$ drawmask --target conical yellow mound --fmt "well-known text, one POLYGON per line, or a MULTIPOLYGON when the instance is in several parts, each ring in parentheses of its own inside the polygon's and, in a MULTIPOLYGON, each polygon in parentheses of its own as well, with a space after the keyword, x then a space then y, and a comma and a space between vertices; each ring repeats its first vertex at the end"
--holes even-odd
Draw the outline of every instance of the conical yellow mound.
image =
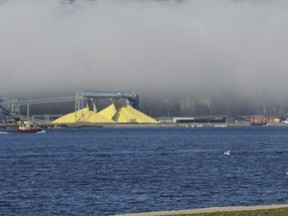
POLYGON ((113 102, 113 104, 98 113, 100 115, 107 118, 108 119, 113 120, 118 123, 153 123, 151 124, 159 123, 158 121, 147 115, 143 113, 129 105, 125 106, 126 105, 115 105, 113 102))
POLYGON ((130 116, 133 120, 133 118, 135 119, 137 123, 159 123, 158 121, 147 115, 143 113, 129 105, 125 107, 123 107, 121 108, 122 112, 125 112, 125 114, 130 116))
POLYGON ((75 112, 67 114, 53 121, 52 124, 64 124, 83 123, 113 123, 115 122, 111 120, 106 118, 105 117, 100 115, 95 112, 89 110, 89 108, 85 107, 87 108, 84 108, 75 112))
POLYGON ((106 108, 102 110, 99 112, 98 113, 99 115, 111 120, 113 120, 113 117, 116 115, 117 111, 117 110, 114 103, 112 104, 106 108))

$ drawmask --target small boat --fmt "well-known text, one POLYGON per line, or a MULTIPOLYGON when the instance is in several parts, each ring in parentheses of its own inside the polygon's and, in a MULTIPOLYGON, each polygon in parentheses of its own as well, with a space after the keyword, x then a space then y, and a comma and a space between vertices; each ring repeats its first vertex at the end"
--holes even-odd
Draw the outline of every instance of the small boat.
POLYGON ((42 129, 38 127, 32 126, 28 123, 21 122, 18 128, 18 132, 21 133, 34 133, 42 131, 42 129))

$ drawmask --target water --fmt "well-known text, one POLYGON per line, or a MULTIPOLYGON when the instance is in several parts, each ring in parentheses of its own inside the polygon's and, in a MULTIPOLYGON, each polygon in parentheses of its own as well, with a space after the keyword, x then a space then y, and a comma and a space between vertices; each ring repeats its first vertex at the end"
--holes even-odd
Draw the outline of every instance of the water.
POLYGON ((10 134, 0 133, 0 215, 109 215, 119 213, 180 209, 187 209, 216 206, 280 204, 288 202, 288 127, 237 127, 233 128, 135 128, 117 128, 111 129, 103 128, 61 129, 48 130, 44 133, 38 134, 10 134), (224 153, 230 150, 230 155, 224 153))

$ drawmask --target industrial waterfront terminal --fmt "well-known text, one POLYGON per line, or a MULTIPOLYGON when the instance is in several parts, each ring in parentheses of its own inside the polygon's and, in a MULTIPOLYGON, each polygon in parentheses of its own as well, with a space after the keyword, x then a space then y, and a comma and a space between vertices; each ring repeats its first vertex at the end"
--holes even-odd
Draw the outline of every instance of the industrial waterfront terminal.
POLYGON ((43 127, 79 127, 83 126, 98 127, 140 127, 171 127, 175 126, 190 127, 203 127, 207 126, 220 127, 234 126, 261 125, 286 125, 286 119, 281 119, 276 116, 272 116, 256 115, 235 117, 214 115, 206 116, 189 116, 173 117, 169 116, 159 117, 153 117, 139 110, 139 97, 136 93, 130 92, 115 92, 93 91, 76 91, 75 96, 48 97, 48 98, 22 100, 12 99, 0 98, 1 124, 2 127, 17 125, 18 121, 28 121, 43 127), (59 104, 60 102, 64 106, 73 106, 74 111, 61 114, 49 113, 42 115, 31 113, 31 108, 38 105, 59 104), (97 104, 102 100, 108 100, 108 104, 98 111, 97 104))
POLYGON ((75 96, 57 97, 46 98, 20 101, 15 99, 9 100, 1 98, 0 105, 2 123, 3 125, 12 124, 19 121, 29 121, 41 125, 55 125, 59 126, 86 125, 95 126, 101 124, 132 123, 139 124, 143 123, 146 124, 155 124, 159 123, 158 121, 138 110, 139 103, 139 99, 137 94, 130 92, 107 92, 85 91, 77 91, 75 96), (58 116, 52 113, 41 116, 32 116, 30 112, 30 107, 34 105, 42 104, 61 103, 65 102, 74 102, 74 112, 64 114, 63 116, 58 116), (96 102, 102 99, 110 99, 111 101, 109 106, 97 113, 96 102), (21 107, 26 106, 26 113, 21 113, 21 107))

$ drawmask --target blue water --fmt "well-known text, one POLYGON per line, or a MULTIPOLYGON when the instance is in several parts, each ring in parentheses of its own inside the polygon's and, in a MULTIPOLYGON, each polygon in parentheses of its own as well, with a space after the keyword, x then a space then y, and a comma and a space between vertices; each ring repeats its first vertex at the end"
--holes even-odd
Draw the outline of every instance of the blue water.
POLYGON ((119 213, 165 210, 187 209, 216 206, 279 204, 288 202, 288 127, 232 127, 230 128, 148 128, 143 129, 135 128, 113 128, 52 129, 40 134, 0 134, 0 215, 109 215, 119 213), (229 156, 223 153, 228 150, 232 151, 229 156))

